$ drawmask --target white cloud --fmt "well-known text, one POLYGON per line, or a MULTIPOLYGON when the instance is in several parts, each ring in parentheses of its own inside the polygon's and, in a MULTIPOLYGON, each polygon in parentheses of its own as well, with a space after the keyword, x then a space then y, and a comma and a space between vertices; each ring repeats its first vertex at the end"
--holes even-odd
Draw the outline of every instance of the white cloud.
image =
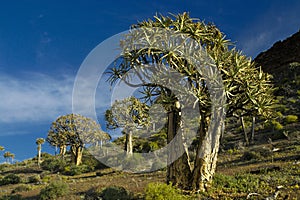
POLYGON ((44 74, 32 73, 25 73, 22 78, 0 73, 0 123, 36 122, 46 121, 50 119, 54 120, 59 115, 71 112, 72 89, 73 85, 73 77, 62 77, 54 78, 44 74))

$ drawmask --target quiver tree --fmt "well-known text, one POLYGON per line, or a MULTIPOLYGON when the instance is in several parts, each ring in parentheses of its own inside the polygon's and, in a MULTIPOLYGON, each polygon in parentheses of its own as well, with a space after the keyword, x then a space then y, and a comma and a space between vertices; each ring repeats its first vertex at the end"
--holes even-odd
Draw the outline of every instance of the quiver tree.
MULTIPOLYGON (((251 115, 260 116, 258 115, 269 116, 271 112, 273 103, 272 88, 269 75, 264 73, 247 57, 235 49, 220 30, 214 24, 206 24, 198 20, 190 18, 186 12, 173 17, 155 16, 153 20, 148 20, 132 26, 131 30, 120 43, 122 51, 122 59, 110 71, 109 81, 113 84, 119 80, 123 80, 128 85, 132 87, 143 87, 145 96, 152 100, 163 95, 169 101, 173 117, 169 115, 168 126, 168 142, 172 141, 176 136, 182 121, 180 115, 183 106, 176 109, 175 102, 180 98, 171 91, 159 85, 158 79, 149 83, 150 77, 158 71, 162 71, 161 66, 165 68, 165 78, 169 76, 167 71, 174 71, 181 74, 183 78, 175 84, 183 86, 189 85, 188 91, 195 106, 199 115, 197 138, 198 145, 193 167, 189 166, 187 152, 179 150, 182 154, 174 163, 168 166, 167 181, 184 189, 205 190, 212 180, 216 167, 220 136, 224 127, 224 120, 220 111, 226 108, 226 117, 235 114, 239 116, 251 115), (134 72, 135 77, 139 78, 141 83, 137 84, 133 83, 132 73, 127 72, 134 72), (198 68, 198 63, 202 64, 202 69, 198 68), (212 135, 209 130, 213 131, 212 135)), ((184 149, 178 140, 178 149, 184 149)))
POLYGON ((45 140, 44 138, 37 138, 36 140, 38 155, 38 161, 37 161, 39 168, 40 166, 41 160, 41 156, 42 144, 44 144, 45 140))
POLYGON ((3 155, 6 160, 7 163, 13 163, 13 162, 15 155, 12 153, 8 151, 3 154, 5 155, 3 155), (9 157, 11 159, 9 162, 9 157))
POLYGON ((133 146, 132 141, 133 133, 137 130, 147 125, 148 121, 148 106, 140 101, 140 100, 134 97, 130 97, 119 101, 115 101, 111 108, 106 111, 105 116, 106 120, 107 128, 112 129, 121 128, 123 133, 124 133, 126 138, 125 145, 125 150, 128 156, 133 154, 133 146))
POLYGON ((55 122, 53 122, 49 132, 46 140, 53 146, 58 146, 65 151, 66 147, 70 146, 71 157, 74 164, 77 165, 81 165, 82 155, 85 145, 93 143, 95 136, 96 138, 100 131, 100 126, 97 122, 92 119, 83 116, 78 114, 70 114, 63 116, 59 117, 55 122))

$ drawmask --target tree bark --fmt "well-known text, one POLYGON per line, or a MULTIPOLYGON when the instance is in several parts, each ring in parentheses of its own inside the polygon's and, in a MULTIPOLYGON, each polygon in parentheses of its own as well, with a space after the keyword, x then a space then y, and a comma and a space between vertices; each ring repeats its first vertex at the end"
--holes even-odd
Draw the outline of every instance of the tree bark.
POLYGON ((83 149, 85 149, 81 146, 71 146, 71 159, 73 163, 77 166, 81 164, 82 160, 83 149))
POLYGON ((244 121, 244 120, 243 116, 240 116, 240 120, 244 135, 244 138, 246 145, 249 145, 249 141, 245 126, 244 121))
POLYGON ((220 138, 222 131, 224 123, 222 117, 213 120, 217 120, 221 123, 214 123, 210 125, 211 131, 212 132, 208 132, 207 128, 210 120, 207 118, 202 117, 201 122, 199 134, 199 141, 197 153, 195 161, 194 169, 192 174, 191 187, 194 190, 207 191, 212 181, 216 169, 217 159, 220 143, 220 138))
POLYGON ((133 153, 133 149, 132 138, 132 134, 130 130, 127 134, 126 132, 126 143, 125 141, 126 151, 127 155, 132 155, 133 153))
POLYGON ((62 145, 58 148, 60 148, 59 156, 60 155, 63 159, 66 152, 66 147, 67 149, 66 145, 62 145))
POLYGON ((38 166, 40 169, 41 157, 41 145, 39 144, 37 149, 38 151, 38 166))
POLYGON ((170 184, 174 185, 182 189, 189 189, 189 184, 191 177, 191 170, 189 165, 187 152, 185 150, 182 139, 182 136, 180 136, 176 137, 177 134, 182 134, 181 132, 177 133, 179 121, 179 112, 176 110, 174 110, 168 113, 168 124, 167 139, 168 143, 170 146, 168 154, 168 158, 167 179, 167 183, 170 184))

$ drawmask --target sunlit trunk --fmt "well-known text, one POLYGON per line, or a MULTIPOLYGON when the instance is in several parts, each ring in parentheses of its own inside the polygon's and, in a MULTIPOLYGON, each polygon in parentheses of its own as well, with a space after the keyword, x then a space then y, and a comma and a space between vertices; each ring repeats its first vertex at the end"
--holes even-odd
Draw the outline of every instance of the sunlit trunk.
POLYGON ((76 166, 80 165, 82 161, 82 157, 83 151, 84 148, 80 146, 71 146, 70 150, 71 152, 71 160, 76 166))
POLYGON ((62 145, 61 144, 60 149, 59 155, 63 158, 64 158, 64 154, 65 156, 67 146, 66 145, 62 145))
POLYGON ((40 167, 41 159, 41 145, 39 144, 37 149, 38 151, 38 167, 40 167))
POLYGON ((220 143, 220 138, 222 131, 224 122, 221 117, 216 119, 221 123, 214 123, 210 125, 211 131, 212 132, 208 132, 205 124, 209 124, 207 122, 202 120, 209 120, 207 119, 201 119, 202 123, 202 127, 200 127, 200 134, 198 148, 193 172, 191 184, 191 188, 194 190, 206 191, 209 187, 212 181, 212 179, 215 173, 217 161, 218 152, 220 143))
POLYGON ((126 132, 126 143, 125 141, 126 151, 127 155, 132 155, 133 153, 133 149, 132 138, 132 134, 130 130, 127 134, 126 132))

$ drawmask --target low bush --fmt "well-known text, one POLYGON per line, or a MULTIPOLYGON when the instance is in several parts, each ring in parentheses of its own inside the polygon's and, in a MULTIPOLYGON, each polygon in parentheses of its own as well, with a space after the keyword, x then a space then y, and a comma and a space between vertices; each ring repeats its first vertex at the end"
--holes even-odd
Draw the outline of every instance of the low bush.
POLYGON ((13 193, 26 191, 30 191, 31 190, 31 186, 29 185, 23 184, 18 186, 11 192, 13 193))
POLYGON ((42 169, 51 171, 52 172, 56 172, 63 171, 65 167, 66 165, 67 167, 67 164, 63 159, 54 157, 50 157, 50 158, 45 159, 41 164, 42 169))
POLYGON ((104 199, 102 200, 128 200, 132 199, 132 197, 131 193, 124 188, 123 187, 115 186, 111 186, 106 188, 102 191, 100 196, 104 199))
POLYGON ((282 130, 284 128, 283 125, 279 124, 281 123, 277 121, 272 121, 272 124, 275 130, 282 130))
POLYGON ((287 124, 294 123, 298 121, 298 117, 295 115, 287 115, 285 119, 285 121, 287 124))
POLYGON ((62 173, 66 175, 74 176, 75 175, 80 175, 80 174, 89 172, 93 170, 94 169, 86 165, 78 165, 80 166, 73 165, 69 165, 71 166, 66 166, 63 171, 62 173))
POLYGON ((51 183, 40 191, 40 199, 43 200, 47 200, 58 199, 56 198, 61 197, 67 195, 69 192, 69 188, 67 184, 63 182, 59 181, 56 181, 51 183))
POLYGON ((20 183, 21 182, 21 178, 17 175, 13 174, 9 174, 7 175, 3 178, 0 180, 0 185, 16 184, 20 183))
POLYGON ((7 195, 0 197, 0 200, 22 200, 23 199, 21 195, 20 194, 17 194, 13 195, 7 195))
POLYGON ((145 191, 145 200, 154 200, 152 199, 159 200, 175 200, 173 199, 180 200, 187 199, 184 195, 180 194, 180 192, 176 189, 170 185, 168 185, 164 183, 149 183, 146 188, 145 191))
POLYGON ((38 175, 34 175, 29 177, 28 178, 28 183, 39 183, 41 181, 41 177, 38 175))
POLYGON ((253 151, 245 151, 241 158, 241 160, 245 161, 256 160, 260 160, 262 158, 259 152, 253 151))

